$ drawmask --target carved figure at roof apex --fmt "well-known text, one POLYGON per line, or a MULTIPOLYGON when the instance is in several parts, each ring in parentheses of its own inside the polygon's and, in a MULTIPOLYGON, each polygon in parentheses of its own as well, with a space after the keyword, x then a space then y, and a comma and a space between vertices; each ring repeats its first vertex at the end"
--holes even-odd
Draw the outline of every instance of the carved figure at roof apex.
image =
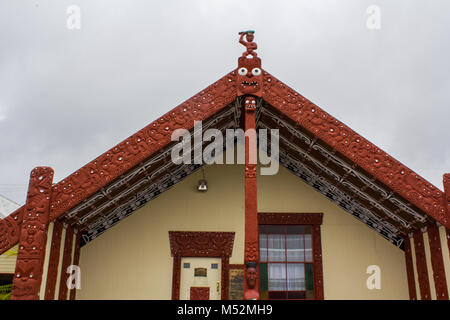
POLYGON ((239 32, 240 37, 239 42, 246 47, 246 51, 242 54, 243 57, 247 57, 248 55, 252 55, 253 59, 257 57, 257 53, 253 51, 257 49, 257 45, 254 41, 253 43, 254 37, 254 32, 256 31, 250 30, 246 30, 248 31, 243 31, 239 32), (244 37, 245 35, 246 40, 245 42, 244 37))

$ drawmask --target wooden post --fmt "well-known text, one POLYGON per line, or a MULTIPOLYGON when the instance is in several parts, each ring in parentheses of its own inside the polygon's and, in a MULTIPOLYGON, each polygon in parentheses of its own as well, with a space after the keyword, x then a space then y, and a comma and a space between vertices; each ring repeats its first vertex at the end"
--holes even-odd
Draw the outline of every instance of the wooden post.
POLYGON ((256 173, 257 151, 256 122, 256 98, 252 96, 244 96, 245 118, 245 252, 244 259, 246 267, 244 271, 244 299, 259 299, 259 283, 258 252, 259 248, 257 198, 257 182, 256 173))
POLYGON ((61 242, 62 231, 63 227, 63 223, 59 221, 55 221, 54 224, 50 254, 48 270, 47 275, 47 280, 45 292, 45 300, 55 300, 55 291, 59 266, 59 262, 61 242))
POLYGON ((64 243, 63 256, 61 268, 60 273, 60 278, 58 300, 68 300, 68 293, 67 280, 69 276, 67 272, 67 268, 71 265, 72 259, 73 238, 74 232, 74 228, 70 226, 66 226, 65 240, 64 243))
POLYGON ((47 238, 47 232, 49 221, 49 214, 50 202, 54 172, 50 167, 37 167, 31 172, 27 198, 23 215, 23 220, 21 228, 18 253, 15 272, 13 282, 11 300, 38 300, 40 293, 47 238))
POLYGON ((413 235, 414 239, 416 262, 420 292, 421 296, 421 300, 431 300, 431 296, 429 280, 425 251, 423 237, 421 230, 416 230, 413 235))
MULTIPOLYGON (((81 232, 79 231, 77 231, 75 243, 74 256, 73 261, 73 265, 78 266, 79 266, 80 251, 81 237, 81 232)), ((71 289, 69 294, 70 300, 75 300, 76 298, 76 288, 72 288, 74 289, 71 289)))
POLYGON ((436 291, 437 300, 447 300, 449 299, 447 286, 443 259, 439 231, 438 226, 435 224, 427 229, 429 241, 431 257, 431 261, 433 273, 433 277, 436 291))
POLYGON ((411 244, 409 236, 405 235, 404 237, 405 251, 405 253, 406 271, 408 283, 409 296, 410 300, 417 300, 416 288, 415 283, 414 270, 412 257, 411 244))

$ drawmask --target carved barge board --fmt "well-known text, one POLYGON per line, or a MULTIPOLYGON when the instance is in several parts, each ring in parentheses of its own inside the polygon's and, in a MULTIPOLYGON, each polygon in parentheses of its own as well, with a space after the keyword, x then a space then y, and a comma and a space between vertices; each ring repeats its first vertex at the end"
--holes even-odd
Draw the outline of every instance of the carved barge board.
POLYGON ((38 300, 40 292, 47 239, 47 232, 49 221, 49 209, 51 193, 51 188, 54 174, 53 169, 46 167, 37 167, 31 172, 26 204, 23 213, 23 222, 21 226, 21 232, 16 267, 13 282, 11 297, 12 300, 38 300))

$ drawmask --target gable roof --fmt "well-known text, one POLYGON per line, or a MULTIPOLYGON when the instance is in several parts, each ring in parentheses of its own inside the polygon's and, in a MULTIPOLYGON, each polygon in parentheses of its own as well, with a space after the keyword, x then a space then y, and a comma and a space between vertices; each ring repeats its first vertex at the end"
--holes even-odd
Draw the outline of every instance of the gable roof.
MULTIPOLYGON (((333 117, 264 70, 262 96, 259 102, 259 126, 278 127, 287 134, 281 134, 281 143, 286 152, 280 152, 280 163, 335 202, 397 245, 401 245, 403 235, 436 221, 450 228, 446 200, 443 192, 407 167, 333 117)), ((195 121, 210 121, 212 126, 222 125, 221 129, 241 125, 239 120, 241 101, 237 94, 235 69, 200 92, 84 166, 53 186, 50 209, 50 220, 62 219, 71 224, 76 224, 82 231, 96 221, 94 235, 84 240, 89 241, 140 206, 199 168, 200 166, 181 167, 176 173, 178 178, 165 179, 161 168, 168 168, 167 151, 171 144, 171 133, 177 129, 192 129, 195 121), (159 186, 151 193, 143 193, 155 177, 164 182, 164 187, 159 186), (119 207, 127 212, 107 221, 105 214, 119 207), (120 196, 128 200, 131 193, 141 195, 130 202, 118 204, 116 198, 120 196), (148 183, 144 183, 136 177, 144 177, 148 183)), ((0 222, 0 254, 18 242, 23 208, 21 207, 0 222)))

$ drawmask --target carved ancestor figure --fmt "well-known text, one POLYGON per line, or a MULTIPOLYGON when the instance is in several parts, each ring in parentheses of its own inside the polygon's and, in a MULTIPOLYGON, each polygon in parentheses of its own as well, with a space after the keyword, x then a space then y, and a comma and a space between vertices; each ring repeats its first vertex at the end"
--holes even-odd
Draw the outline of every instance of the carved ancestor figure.
POLYGON ((254 51, 257 47, 256 43, 253 42, 254 36, 254 31, 246 31, 244 32, 240 32, 240 38, 239 42, 244 45, 247 49, 238 60, 237 81, 238 96, 241 96, 245 94, 250 94, 254 96, 262 97, 263 77, 263 73, 261 67, 261 60, 254 51), (243 40, 245 34, 247 41, 243 40))
POLYGON ((257 49, 257 45, 254 41, 253 43, 254 37, 254 31, 252 30, 247 30, 249 31, 245 31, 239 32, 240 36, 239 42, 246 47, 246 51, 243 53, 243 57, 247 57, 248 55, 252 55, 254 59, 255 58, 257 57, 257 53, 253 51, 257 49), (243 40, 245 35, 247 41, 243 40))
POLYGON ((246 278, 247 290, 245 290, 244 297, 245 300, 258 300, 259 298, 259 293, 257 290, 256 281, 257 283, 257 277, 256 262, 247 262, 246 265, 246 274, 245 272, 246 278))

